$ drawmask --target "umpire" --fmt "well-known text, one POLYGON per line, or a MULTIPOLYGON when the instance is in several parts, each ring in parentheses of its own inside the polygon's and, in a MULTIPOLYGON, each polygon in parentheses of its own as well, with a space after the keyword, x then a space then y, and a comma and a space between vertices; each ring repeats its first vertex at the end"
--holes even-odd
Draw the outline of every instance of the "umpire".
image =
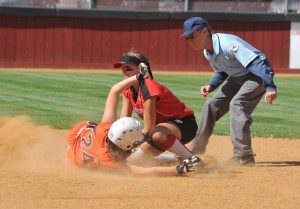
POLYGON ((251 133, 250 128, 252 121, 251 114, 264 94, 266 103, 271 104, 277 97, 276 87, 273 80, 274 70, 264 54, 237 36, 229 34, 216 33, 212 33, 210 27, 206 21, 199 17, 192 17, 184 22, 183 28, 184 32, 180 37, 184 37, 195 51, 203 50, 204 56, 209 62, 215 73, 207 85, 201 87, 201 91, 202 97, 206 97, 208 94, 216 89, 226 80, 226 83, 208 100, 203 108, 196 137, 193 140, 190 148, 193 153, 204 153, 208 144, 208 140, 212 133, 216 122, 226 113, 230 110, 230 134, 232 142, 234 146, 233 155, 229 162, 233 164, 237 164, 250 165, 255 163, 254 154, 251 144, 251 133))

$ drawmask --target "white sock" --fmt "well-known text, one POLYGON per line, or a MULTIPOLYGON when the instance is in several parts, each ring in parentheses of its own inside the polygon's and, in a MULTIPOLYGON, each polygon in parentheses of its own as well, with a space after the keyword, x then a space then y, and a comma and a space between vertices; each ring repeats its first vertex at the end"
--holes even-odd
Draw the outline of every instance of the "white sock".
POLYGON ((192 154, 189 149, 179 142, 180 141, 176 139, 174 143, 168 150, 169 151, 179 156, 184 159, 186 159, 192 156, 192 154))
POLYGON ((155 159, 158 163, 163 164, 173 163, 177 163, 178 162, 177 158, 173 155, 163 154, 161 154, 157 156, 156 155, 155 159))

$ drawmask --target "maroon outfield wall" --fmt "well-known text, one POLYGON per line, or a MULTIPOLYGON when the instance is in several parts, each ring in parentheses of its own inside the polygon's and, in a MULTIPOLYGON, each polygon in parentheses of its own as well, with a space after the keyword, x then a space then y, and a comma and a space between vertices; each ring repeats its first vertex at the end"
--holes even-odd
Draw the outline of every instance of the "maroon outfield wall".
MULTIPOLYGON (((181 33, 183 20, 169 19, 171 20, 131 20, 119 19, 63 17, 21 17, 10 15, 0 15, 0 67, 14 67, 23 68, 27 67, 46 68, 111 68, 111 63, 119 59, 122 54, 131 49, 135 49, 144 53, 150 60, 154 69, 175 70, 187 71, 188 70, 207 71, 211 70, 208 63, 204 58, 202 52, 195 53, 185 40, 177 39, 181 33)), ((239 36, 247 41, 266 54, 273 65, 276 72, 294 72, 288 70, 289 56, 289 46, 290 22, 231 22, 209 21, 214 32, 218 32, 231 33, 239 36)))

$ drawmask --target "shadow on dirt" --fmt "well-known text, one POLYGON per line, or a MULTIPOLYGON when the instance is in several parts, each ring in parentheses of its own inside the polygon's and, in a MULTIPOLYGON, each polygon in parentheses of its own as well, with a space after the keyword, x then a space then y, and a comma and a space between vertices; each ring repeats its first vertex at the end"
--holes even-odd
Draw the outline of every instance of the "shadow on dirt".
POLYGON ((300 161, 270 161, 268 162, 256 162, 255 167, 279 167, 296 166, 300 166, 300 161))

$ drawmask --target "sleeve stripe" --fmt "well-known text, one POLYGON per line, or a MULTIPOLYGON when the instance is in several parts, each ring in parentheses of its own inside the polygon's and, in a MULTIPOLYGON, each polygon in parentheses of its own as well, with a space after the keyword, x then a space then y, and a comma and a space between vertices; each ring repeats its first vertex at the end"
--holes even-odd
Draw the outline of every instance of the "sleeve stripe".
POLYGON ((250 63, 258 56, 257 54, 253 54, 243 65, 246 69, 249 64, 250 63))

